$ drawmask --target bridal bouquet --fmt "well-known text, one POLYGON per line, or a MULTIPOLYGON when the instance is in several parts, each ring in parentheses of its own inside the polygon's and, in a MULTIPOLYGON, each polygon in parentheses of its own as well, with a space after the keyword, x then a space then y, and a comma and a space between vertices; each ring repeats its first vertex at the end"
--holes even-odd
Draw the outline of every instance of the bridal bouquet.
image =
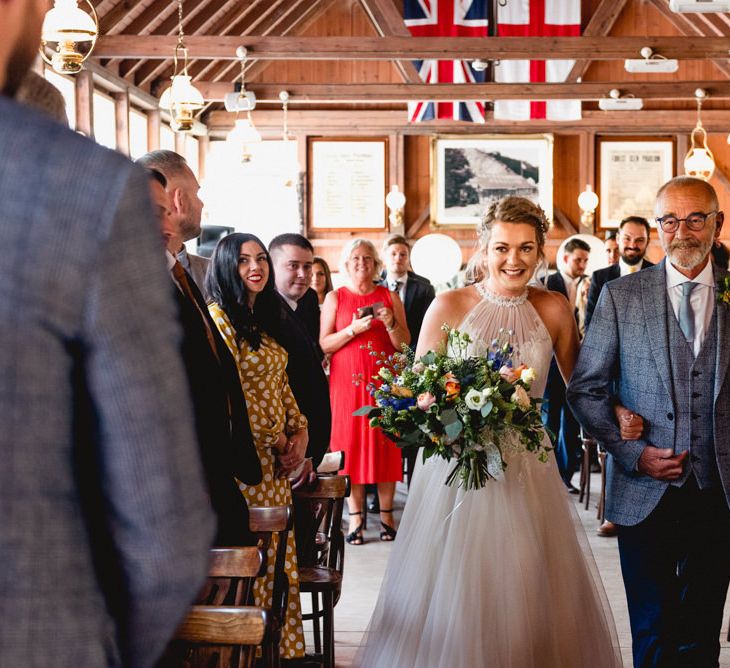
POLYGON ((416 361, 410 350, 388 356, 372 352, 378 359, 380 370, 368 387, 376 406, 362 406, 352 415, 368 417, 372 428, 378 428, 400 447, 424 447, 424 460, 435 455, 456 462, 445 483, 457 484, 468 490, 482 488, 489 479, 502 477, 505 465, 504 452, 525 450, 534 453, 540 461, 546 461, 551 448, 544 444, 539 401, 529 398, 528 391, 536 376, 534 369, 515 365, 509 332, 502 329, 484 357, 467 356, 470 335, 443 325, 448 334, 446 355, 431 351, 416 361))

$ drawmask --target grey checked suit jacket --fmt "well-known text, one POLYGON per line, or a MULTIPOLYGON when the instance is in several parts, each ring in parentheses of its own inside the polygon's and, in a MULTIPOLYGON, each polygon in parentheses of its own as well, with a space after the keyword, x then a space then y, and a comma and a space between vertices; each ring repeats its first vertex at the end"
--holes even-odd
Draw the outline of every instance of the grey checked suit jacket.
MULTIPOLYGON (((567 396, 574 413, 585 429, 609 451, 606 509, 606 518, 621 525, 635 525, 644 520, 655 507, 669 484, 639 473, 635 467, 645 445, 674 449, 676 444, 675 421, 678 400, 687 400, 673 396, 667 326, 666 270, 663 262, 657 265, 607 283, 601 293, 568 388, 567 396), (618 402, 641 415, 645 422, 644 439, 637 441, 622 441, 612 407, 614 397, 618 402)), ((726 497, 730 488, 730 391, 727 374, 730 357, 730 306, 716 303, 717 348, 716 365, 712 390, 714 399, 714 442, 719 471, 726 497)), ((715 267, 715 280, 719 281, 729 273, 715 267)))
POLYGON ((194 438, 185 376, 178 354, 179 335, 158 227, 151 210, 148 176, 124 158, 0 95, 0 334, 0 666, 58 667, 151 666, 158 658, 205 577, 207 552, 215 531, 194 438))

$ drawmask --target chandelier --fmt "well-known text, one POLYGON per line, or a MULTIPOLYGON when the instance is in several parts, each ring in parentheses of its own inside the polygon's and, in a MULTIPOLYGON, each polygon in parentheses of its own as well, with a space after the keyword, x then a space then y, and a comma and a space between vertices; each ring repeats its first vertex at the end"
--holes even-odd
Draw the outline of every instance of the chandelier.
POLYGON ((93 6, 89 0, 84 0, 90 10, 90 14, 79 8, 76 0, 55 0, 53 8, 47 12, 42 27, 40 52, 44 61, 60 74, 76 74, 82 69, 82 64, 89 56, 94 47, 99 31, 98 17, 93 6))
POLYGON ((191 78, 188 74, 188 50, 184 43, 183 19, 182 0, 177 0, 178 10, 178 39, 174 53, 174 72, 171 78, 171 85, 162 92, 159 104, 161 108, 169 111, 171 118, 171 128, 177 132, 191 132, 194 122, 194 112, 204 107, 204 99, 201 93, 192 85, 191 78), (180 56, 182 56, 182 68, 178 71, 180 56))

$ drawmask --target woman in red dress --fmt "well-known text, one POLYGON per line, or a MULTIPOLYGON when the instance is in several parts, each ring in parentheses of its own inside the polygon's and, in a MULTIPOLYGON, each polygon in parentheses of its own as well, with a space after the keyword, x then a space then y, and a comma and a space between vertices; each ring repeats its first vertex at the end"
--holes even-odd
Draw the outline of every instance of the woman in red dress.
POLYGON ((375 283, 380 274, 381 263, 374 245, 368 239, 356 238, 343 248, 341 270, 347 281, 346 285, 327 294, 322 308, 320 344, 324 352, 332 355, 330 370, 330 392, 332 411, 331 451, 342 450, 346 453, 344 473, 351 477, 352 489, 348 502, 350 525, 347 541, 352 544, 363 544, 363 513, 366 484, 377 483, 382 529, 380 539, 386 541, 393 540, 396 535, 392 514, 395 483, 402 479, 401 453, 398 448, 377 429, 370 429, 367 417, 353 417, 353 411, 372 402, 366 386, 378 371, 377 358, 371 352, 391 354, 410 342, 403 305, 398 295, 375 283))

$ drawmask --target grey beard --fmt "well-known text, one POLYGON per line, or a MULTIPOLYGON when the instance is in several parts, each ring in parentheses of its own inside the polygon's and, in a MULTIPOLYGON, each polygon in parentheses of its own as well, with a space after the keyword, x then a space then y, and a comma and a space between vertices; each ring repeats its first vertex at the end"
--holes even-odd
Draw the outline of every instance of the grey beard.
POLYGON ((714 242, 714 238, 710 238, 709 242, 695 246, 691 246, 683 248, 672 248, 671 245, 665 251, 673 265, 680 268, 688 270, 694 269, 704 261, 708 254, 714 242))

